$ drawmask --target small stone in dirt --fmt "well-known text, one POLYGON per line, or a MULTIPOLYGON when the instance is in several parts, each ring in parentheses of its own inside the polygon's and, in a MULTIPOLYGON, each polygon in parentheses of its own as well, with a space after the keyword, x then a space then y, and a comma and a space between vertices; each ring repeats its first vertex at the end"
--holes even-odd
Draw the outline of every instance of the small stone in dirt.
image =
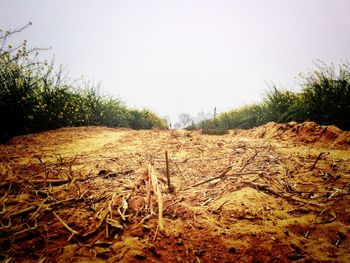
POLYGON ((234 247, 230 247, 228 251, 228 252, 233 254, 236 253, 236 248, 234 247))
POLYGON ((287 257, 288 259, 294 261, 305 258, 305 255, 294 252, 290 253, 287 255, 287 257))
POLYGON ((179 240, 176 244, 178 246, 183 246, 183 242, 179 240))
POLYGON ((98 175, 102 176, 106 175, 108 171, 103 169, 99 171, 98 174, 98 175))
POLYGON ((197 257, 201 257, 205 254, 206 250, 198 250, 200 251, 196 251, 195 254, 197 257))
POLYGON ((156 258, 160 258, 161 256, 157 251, 155 246, 152 246, 147 249, 153 254, 151 255, 155 256, 156 258))
POLYGON ((144 260, 148 257, 146 255, 142 254, 136 254, 134 257, 135 259, 140 260, 144 260))
POLYGON ((329 165, 331 166, 329 167, 331 167, 333 171, 336 171, 337 169, 337 164, 333 163, 329 165))

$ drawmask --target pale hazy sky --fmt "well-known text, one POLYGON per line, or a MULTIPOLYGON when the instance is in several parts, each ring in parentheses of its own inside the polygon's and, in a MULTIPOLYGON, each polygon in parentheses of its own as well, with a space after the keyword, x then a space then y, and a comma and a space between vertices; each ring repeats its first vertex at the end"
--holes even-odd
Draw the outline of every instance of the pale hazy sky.
POLYGON ((258 101, 267 88, 266 82, 293 88, 295 83, 295 77, 301 72, 313 67, 313 61, 319 59, 327 63, 337 63, 350 60, 350 0, 344 0, 214 0, 210 1, 176 0, 127 0, 123 1, 91 0, 0 0, 0 29, 15 29, 32 20, 33 26, 21 34, 20 38, 27 39, 29 46, 44 47, 52 46, 52 50, 48 52, 48 57, 55 55, 56 64, 62 64, 68 67, 72 78, 82 76, 95 82, 102 82, 105 92, 120 97, 130 106, 151 108, 161 115, 170 115, 174 121, 179 113, 186 112, 193 115, 202 110, 211 112, 215 106, 219 112, 233 108, 243 104, 258 101))

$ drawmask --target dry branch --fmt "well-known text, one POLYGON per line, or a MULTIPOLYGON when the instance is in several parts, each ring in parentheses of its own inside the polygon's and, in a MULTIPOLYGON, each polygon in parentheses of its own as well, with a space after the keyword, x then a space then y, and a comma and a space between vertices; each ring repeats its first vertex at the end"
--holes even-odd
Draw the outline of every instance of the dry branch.
POLYGON ((106 219, 109 213, 108 209, 107 208, 107 213, 106 211, 104 215, 101 219, 98 224, 96 228, 90 232, 87 233, 80 236, 80 237, 85 238, 87 238, 93 235, 99 230, 103 223, 106 219))
POLYGON ((158 203, 158 224, 161 230, 162 230, 164 226, 163 217, 163 199, 160 186, 159 186, 157 177, 156 173, 152 164, 149 164, 143 175, 144 179, 146 182, 146 190, 147 198, 146 196, 147 203, 149 207, 151 215, 156 214, 155 213, 153 209, 152 194, 152 190, 154 194, 155 194, 157 203, 158 203))
POLYGON ((329 154, 329 151, 328 153, 324 152, 321 152, 317 157, 315 161, 312 166, 311 165, 310 171, 313 170, 320 159, 322 155, 327 154, 329 154))
POLYGON ((159 228, 162 230, 164 227, 163 214, 163 200, 162 195, 159 184, 158 185, 157 177, 155 173, 153 165, 150 165, 149 168, 149 176, 151 179, 153 190, 155 192, 158 204, 158 220, 159 228))
POLYGON ((203 181, 190 186, 184 190, 188 190, 190 188, 196 187, 201 185, 212 181, 218 179, 223 178, 229 176, 238 176, 242 175, 257 174, 261 174, 261 172, 260 171, 242 172, 238 173, 234 173, 227 175, 227 174, 231 169, 230 165, 228 170, 228 168, 227 168, 218 176, 211 178, 207 179, 203 181))
POLYGON ((281 195, 281 194, 273 190, 266 184, 262 184, 249 181, 245 181, 242 183, 246 184, 255 189, 258 190, 280 197, 281 195))
MULTIPOLYGON (((23 209, 15 212, 13 212, 4 216, 5 219, 12 218, 26 214, 38 209, 40 207, 44 205, 42 204, 38 205, 34 205, 23 209)), ((75 201, 83 201, 83 199, 81 198, 69 198, 69 199, 58 201, 54 203, 48 204, 46 209, 49 210, 50 210, 68 202, 75 201)))
POLYGON ((168 187, 168 191, 171 192, 172 192, 172 189, 170 181, 169 166, 168 153, 169 152, 165 151, 166 168, 167 183, 168 187))
POLYGON ((5 219, 16 217, 21 215, 29 213, 37 209, 39 207, 36 205, 32 206, 31 206, 23 209, 16 212, 13 212, 4 216, 5 219))
POLYGON ((61 219, 54 211, 52 212, 54 216, 58 219, 63 226, 74 235, 79 235, 79 233, 78 232, 74 230, 66 224, 63 220, 64 219, 61 219))
MULTIPOLYGON (((37 179, 33 180, 20 180, 3 182, 4 185, 12 184, 19 185, 27 183, 30 184, 34 185, 41 184, 47 185, 58 186, 64 184, 70 183, 73 180, 69 179, 37 179)), ((88 180, 85 178, 81 178, 79 179, 74 180, 76 181, 81 181, 88 180)))

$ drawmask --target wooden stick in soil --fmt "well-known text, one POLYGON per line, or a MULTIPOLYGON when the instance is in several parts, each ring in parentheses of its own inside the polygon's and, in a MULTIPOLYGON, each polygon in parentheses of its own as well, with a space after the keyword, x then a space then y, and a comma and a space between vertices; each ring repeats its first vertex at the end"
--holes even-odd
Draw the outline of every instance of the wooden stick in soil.
POLYGON ((314 169, 317 163, 320 159, 322 155, 326 154, 330 154, 329 153, 323 152, 321 152, 318 156, 313 164, 310 169, 310 171, 314 169))
POLYGON ((158 223, 160 230, 162 230, 164 229, 163 210, 163 201, 162 194, 160 188, 160 187, 158 184, 157 177, 155 173, 153 165, 150 165, 149 168, 149 177, 151 178, 151 182, 154 193, 156 195, 156 199, 158 204, 158 223))
POLYGON ((171 184, 170 182, 169 167, 168 153, 169 152, 165 151, 166 167, 166 173, 167 179, 168 191, 171 192, 172 192, 171 184))
POLYGON ((54 211, 52 212, 54 216, 58 219, 63 226, 74 235, 79 235, 79 233, 78 232, 74 230, 65 223, 54 211))
MULTIPOLYGON (((20 216, 24 214, 26 214, 38 209, 41 206, 37 205, 34 205, 16 212, 13 212, 4 216, 6 219, 15 217, 20 216)), ((69 199, 58 201, 54 203, 48 204, 46 208, 48 210, 59 207, 59 206, 72 201, 76 201, 78 202, 83 201, 83 198, 69 198, 69 199)))

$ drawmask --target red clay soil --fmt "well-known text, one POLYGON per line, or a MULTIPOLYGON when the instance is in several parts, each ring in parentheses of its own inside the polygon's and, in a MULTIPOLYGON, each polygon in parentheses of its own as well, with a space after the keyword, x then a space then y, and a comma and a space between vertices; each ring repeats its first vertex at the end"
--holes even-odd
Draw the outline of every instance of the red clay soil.
POLYGON ((235 134, 240 135, 247 136, 255 138, 261 138, 282 140, 286 140, 295 142, 300 143, 313 143, 319 145, 336 146, 340 146, 344 145, 346 148, 350 146, 350 131, 343 131, 335 126, 325 126, 319 125, 313 122, 306 122, 300 123, 292 122, 285 124, 280 124, 271 122, 267 124, 250 130, 235 130, 235 134))
POLYGON ((140 131, 95 127, 67 128, 14 138, 8 144, 0 146, 0 260, 7 262, 17 261, 36 262, 84 262, 99 261, 122 262, 311 262, 350 262, 350 134, 333 126, 322 126, 308 122, 281 124, 270 123, 251 130, 232 130, 229 134, 217 136, 185 131, 140 131), (168 190, 166 152, 169 158, 168 164, 171 186, 168 190))

